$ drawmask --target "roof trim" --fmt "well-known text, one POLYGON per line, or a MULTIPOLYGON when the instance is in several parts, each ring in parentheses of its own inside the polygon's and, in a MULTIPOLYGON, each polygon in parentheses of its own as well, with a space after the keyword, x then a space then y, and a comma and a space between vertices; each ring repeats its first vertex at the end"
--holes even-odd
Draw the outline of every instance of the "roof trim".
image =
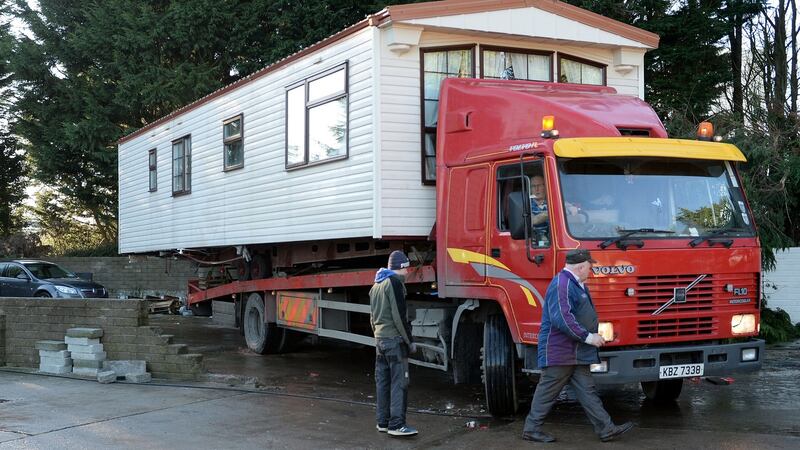
POLYGON ((572 5, 556 0, 444 0, 440 1, 390 6, 387 7, 391 19, 397 21, 476 13, 518 8, 533 7, 630 39, 641 43, 653 48, 657 48, 660 39, 658 35, 572 5))

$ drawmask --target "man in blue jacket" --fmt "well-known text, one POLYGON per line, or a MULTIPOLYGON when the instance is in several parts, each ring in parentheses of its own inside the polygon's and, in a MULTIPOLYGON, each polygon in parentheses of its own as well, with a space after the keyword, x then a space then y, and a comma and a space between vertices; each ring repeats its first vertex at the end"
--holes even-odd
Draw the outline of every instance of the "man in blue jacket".
POLYGON ((410 263, 406 255, 398 249, 390 254, 387 268, 382 268, 376 273, 375 282, 370 291, 371 323, 376 343, 376 364, 375 369, 376 391, 376 410, 377 430, 393 436, 412 436, 417 434, 417 430, 406 423, 407 394, 409 381, 408 368, 408 355, 417 351, 411 339, 412 328, 407 317, 405 279, 410 263))
POLYGON ((554 437, 542 431, 542 425, 563 387, 569 383, 572 387, 578 400, 584 409, 601 441, 609 441, 630 430, 634 425, 630 422, 616 426, 603 406, 591 376, 589 365, 600 362, 597 349, 606 343, 604 338, 598 334, 598 317, 588 289, 584 284, 591 271, 593 260, 588 250, 577 249, 567 252, 565 268, 555 276, 547 290, 543 307, 541 328, 538 337, 538 364, 541 369, 541 374, 523 430, 523 439, 538 442, 555 442, 554 437))

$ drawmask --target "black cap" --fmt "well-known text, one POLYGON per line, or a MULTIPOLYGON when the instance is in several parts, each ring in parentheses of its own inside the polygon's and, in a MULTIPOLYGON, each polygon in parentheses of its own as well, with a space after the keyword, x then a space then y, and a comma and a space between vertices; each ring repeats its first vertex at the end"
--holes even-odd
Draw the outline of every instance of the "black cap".
POLYGON ((592 263, 597 263, 597 261, 592 258, 589 250, 583 249, 575 249, 567 252, 566 257, 566 264, 577 264, 582 263, 588 261, 592 263))

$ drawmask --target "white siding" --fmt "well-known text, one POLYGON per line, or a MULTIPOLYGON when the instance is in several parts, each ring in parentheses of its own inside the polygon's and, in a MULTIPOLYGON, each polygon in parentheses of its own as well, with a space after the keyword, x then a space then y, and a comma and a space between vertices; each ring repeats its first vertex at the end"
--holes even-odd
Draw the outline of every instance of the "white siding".
MULTIPOLYGON (((421 184, 420 51, 416 47, 399 56, 382 46, 381 54, 380 83, 381 100, 380 104, 381 132, 380 168, 382 181, 381 196, 381 228, 383 236, 425 236, 429 234, 435 220, 435 187, 421 184)), ((566 45, 544 40, 523 40, 517 36, 508 39, 451 33, 422 31, 419 47, 433 47, 472 44, 555 51, 609 65, 607 72, 607 84, 623 94, 640 95, 639 70, 633 70, 624 75, 613 71, 613 49, 609 47, 566 45)), ((480 75, 478 66, 480 57, 478 48, 475 53, 476 75, 480 75)), ((557 58, 556 54, 553 64, 555 80, 557 58)))
POLYGON ((373 192, 373 69, 372 30, 368 28, 332 45, 325 47, 259 79, 232 90, 121 145, 119 151, 119 201, 120 253, 128 253, 169 249, 368 236, 373 236, 374 205, 373 192), (285 86, 340 64, 349 60, 349 155, 347 159, 289 171, 285 171, 285 86), (189 195, 171 197, 171 141, 191 133, 192 157, 192 191, 189 195), (222 121, 240 113, 244 114, 244 169, 223 172, 222 121), (154 148, 158 151, 158 191, 148 192, 148 150, 154 148))
POLYGON ((800 323, 800 278, 798 274, 800 270, 800 246, 776 252, 776 267, 774 271, 764 272, 764 292, 767 298, 767 306, 772 309, 780 308, 788 313, 793 323, 800 323))

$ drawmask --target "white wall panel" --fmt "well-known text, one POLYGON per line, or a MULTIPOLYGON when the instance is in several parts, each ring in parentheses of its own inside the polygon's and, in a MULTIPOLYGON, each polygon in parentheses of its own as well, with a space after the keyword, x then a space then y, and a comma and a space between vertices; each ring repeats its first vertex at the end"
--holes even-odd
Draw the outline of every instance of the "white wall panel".
POLYGON ((788 248, 790 249, 775 251, 776 265, 774 271, 764 272, 764 292, 767 298, 767 306, 772 309, 780 308, 788 313, 793 323, 800 323, 800 278, 798 274, 800 270, 800 247, 788 248))
POLYGON ((373 181, 372 137, 372 53, 371 30, 367 29, 281 68, 274 72, 226 93, 146 133, 120 145, 119 153, 120 217, 120 252, 127 253, 169 249, 368 236, 373 236, 373 201, 371 192, 373 181), (349 60, 349 159, 289 171, 285 169, 284 104, 286 86, 344 62, 349 60), (171 141, 191 133, 192 151, 192 191, 189 195, 171 197, 171 141), (244 113, 244 169, 223 172, 222 120, 244 113), (148 192, 148 149, 158 150, 158 191, 148 192))

